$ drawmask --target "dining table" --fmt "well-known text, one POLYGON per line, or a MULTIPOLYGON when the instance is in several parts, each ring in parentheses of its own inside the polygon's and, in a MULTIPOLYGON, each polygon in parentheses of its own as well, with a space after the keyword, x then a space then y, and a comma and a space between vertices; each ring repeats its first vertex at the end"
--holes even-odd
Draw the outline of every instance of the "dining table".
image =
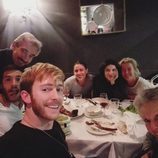
POLYGON ((118 103, 111 101, 106 100, 108 107, 107 105, 106 109, 101 107, 101 102, 105 100, 99 98, 85 99, 76 100, 68 98, 64 105, 67 109, 71 108, 74 109, 78 109, 78 115, 75 117, 71 117, 70 126, 70 133, 66 136, 66 140, 68 144, 70 151, 74 154, 76 158, 134 158, 139 151, 145 138, 147 131, 146 127, 144 123, 139 114, 129 111, 131 110, 126 110, 131 104, 131 100, 124 100, 118 103), (105 123, 109 123, 113 129, 112 131, 108 130, 101 130, 102 132, 98 130, 91 128, 91 123, 94 124, 97 122, 105 123), (91 116, 88 110, 94 110, 98 114, 91 116), (102 111, 96 111, 100 109, 102 111), (123 111, 119 109, 123 109, 123 111))

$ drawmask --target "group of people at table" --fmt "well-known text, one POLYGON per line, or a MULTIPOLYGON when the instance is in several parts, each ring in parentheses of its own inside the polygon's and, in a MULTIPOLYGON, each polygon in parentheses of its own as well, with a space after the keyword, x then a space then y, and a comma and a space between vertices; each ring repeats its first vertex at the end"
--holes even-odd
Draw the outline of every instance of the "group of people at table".
POLYGON ((86 63, 78 61, 74 64, 73 69, 74 74, 65 80, 64 74, 62 70, 56 66, 49 63, 42 63, 40 62, 28 67, 34 57, 38 56, 41 51, 42 44, 35 36, 28 32, 25 32, 17 37, 12 43, 9 49, 4 49, 0 51, 0 136, 0 158, 23 157, 32 158, 36 157, 40 158, 51 157, 69 158, 74 156, 69 150, 65 140, 65 136, 59 124, 56 120, 60 112, 63 100, 63 96, 65 95, 71 98, 76 94, 82 94, 83 98, 99 97, 101 93, 107 93, 108 99, 117 98, 121 100, 126 99, 134 100, 134 103, 140 115, 145 122, 148 131, 146 139, 137 157, 144 158, 154 158, 158 157, 158 152, 157 148, 158 144, 158 88, 149 81, 141 77, 136 60, 128 57, 117 62, 111 59, 109 59, 102 63, 97 74, 93 75, 89 73, 86 63))
POLYGON ((154 88, 155 86, 154 84, 147 80, 142 77, 141 78, 140 72, 138 68, 138 65, 135 59, 127 57, 128 58, 123 58, 119 63, 111 59, 106 60, 105 62, 101 64, 98 74, 94 76, 88 73, 88 69, 86 63, 82 62, 83 61, 78 61, 74 64, 73 71, 74 75, 66 79, 64 83, 65 88, 66 92, 64 93, 68 94, 67 90, 68 92, 69 90, 69 98, 73 97, 76 93, 81 93, 83 97, 84 98, 99 97, 101 93, 107 93, 109 99, 113 98, 117 98, 121 100, 125 99, 129 99, 134 100, 135 96, 141 91, 144 89, 150 88, 154 88))

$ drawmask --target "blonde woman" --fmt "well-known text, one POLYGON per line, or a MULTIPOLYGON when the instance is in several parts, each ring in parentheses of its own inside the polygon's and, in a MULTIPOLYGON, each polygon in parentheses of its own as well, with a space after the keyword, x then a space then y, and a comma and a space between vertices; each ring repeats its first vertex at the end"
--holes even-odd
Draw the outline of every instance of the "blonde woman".
POLYGON ((119 63, 120 64, 123 78, 125 79, 127 84, 128 98, 133 100, 138 93, 143 90, 148 88, 152 88, 155 86, 147 80, 142 77, 141 78, 141 74, 138 68, 138 64, 136 60, 132 58, 128 57, 127 58, 123 58, 119 63))

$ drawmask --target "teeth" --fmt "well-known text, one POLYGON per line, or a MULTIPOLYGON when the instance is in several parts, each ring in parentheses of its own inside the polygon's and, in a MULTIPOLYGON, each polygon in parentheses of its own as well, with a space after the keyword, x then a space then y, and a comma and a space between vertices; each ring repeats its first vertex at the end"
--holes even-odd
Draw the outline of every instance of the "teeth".
POLYGON ((18 93, 20 91, 17 89, 13 89, 9 92, 12 93, 18 93))
POLYGON ((59 105, 54 105, 52 106, 47 106, 50 108, 54 109, 58 109, 59 107, 59 105))

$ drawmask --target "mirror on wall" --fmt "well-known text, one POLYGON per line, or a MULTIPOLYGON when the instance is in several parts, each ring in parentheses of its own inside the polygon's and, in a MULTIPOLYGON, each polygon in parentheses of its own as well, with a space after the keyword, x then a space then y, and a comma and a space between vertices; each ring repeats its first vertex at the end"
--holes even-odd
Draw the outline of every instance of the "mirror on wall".
POLYGON ((125 0, 111 0, 104 2, 102 1, 100 4, 97 0, 86 3, 88 2, 85 0, 81 0, 80 3, 80 8, 81 26, 81 31, 82 35, 92 35, 107 34, 111 33, 122 32, 126 31, 125 8, 125 0))

